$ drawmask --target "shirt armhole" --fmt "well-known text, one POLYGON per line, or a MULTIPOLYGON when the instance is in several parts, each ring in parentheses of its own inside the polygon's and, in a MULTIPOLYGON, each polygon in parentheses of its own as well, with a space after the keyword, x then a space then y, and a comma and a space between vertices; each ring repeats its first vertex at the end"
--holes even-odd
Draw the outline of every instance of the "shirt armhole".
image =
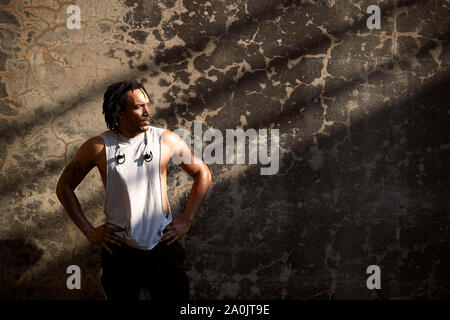
MULTIPOLYGON (((108 178, 109 171, 108 164, 108 152, 107 143, 107 139, 104 135, 107 133, 103 133, 99 135, 103 140, 104 144, 105 152, 105 157, 106 175, 106 184, 105 193, 108 194, 108 188, 110 178, 109 180, 108 178)), ((105 201, 106 203, 106 199, 105 197, 105 201)))

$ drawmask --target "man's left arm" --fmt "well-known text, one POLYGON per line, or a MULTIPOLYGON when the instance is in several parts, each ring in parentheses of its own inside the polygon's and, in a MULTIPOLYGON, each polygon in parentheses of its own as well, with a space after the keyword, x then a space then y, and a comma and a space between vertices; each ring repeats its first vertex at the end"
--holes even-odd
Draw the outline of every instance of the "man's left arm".
POLYGON ((212 180, 210 171, 205 163, 195 155, 181 137, 169 130, 166 130, 163 137, 163 142, 170 150, 171 158, 176 157, 178 161, 176 161, 183 170, 187 172, 190 176, 194 178, 194 182, 192 186, 188 203, 180 219, 173 219, 172 223, 166 227, 164 234, 161 241, 167 241, 168 245, 181 238, 189 231, 194 218, 199 210, 202 203, 206 195, 212 180))

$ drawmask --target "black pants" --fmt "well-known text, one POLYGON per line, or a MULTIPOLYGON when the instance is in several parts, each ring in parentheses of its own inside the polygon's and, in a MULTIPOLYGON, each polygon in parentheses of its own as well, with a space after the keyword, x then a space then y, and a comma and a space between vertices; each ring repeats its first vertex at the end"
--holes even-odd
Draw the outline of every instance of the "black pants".
POLYGON ((166 242, 162 242, 150 250, 139 250, 122 243, 121 246, 110 245, 111 250, 114 251, 112 255, 103 248, 101 257, 102 273, 101 282, 104 290, 107 296, 108 300, 139 300, 139 294, 141 289, 145 286, 148 290, 152 300, 185 300, 189 299, 189 280, 183 266, 183 262, 185 258, 185 254, 184 250, 179 242, 177 241, 167 246, 166 242))

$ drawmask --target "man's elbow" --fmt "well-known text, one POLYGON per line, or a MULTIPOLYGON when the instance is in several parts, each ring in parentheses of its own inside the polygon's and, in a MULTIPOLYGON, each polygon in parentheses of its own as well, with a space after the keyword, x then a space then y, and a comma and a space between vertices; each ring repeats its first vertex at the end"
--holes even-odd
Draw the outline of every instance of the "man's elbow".
POLYGON ((60 179, 62 178, 60 178, 57 183, 56 186, 56 191, 55 189, 57 197, 60 200, 63 193, 64 188, 64 184, 62 180, 60 179))
POLYGON ((210 184, 211 186, 212 180, 212 176, 210 170, 208 169, 206 174, 207 174, 206 180, 209 188, 210 184))
POLYGON ((208 168, 204 168, 206 169, 199 171, 198 175, 199 179, 203 182, 201 183, 205 185, 208 187, 211 185, 212 181, 212 176, 209 169, 208 168))

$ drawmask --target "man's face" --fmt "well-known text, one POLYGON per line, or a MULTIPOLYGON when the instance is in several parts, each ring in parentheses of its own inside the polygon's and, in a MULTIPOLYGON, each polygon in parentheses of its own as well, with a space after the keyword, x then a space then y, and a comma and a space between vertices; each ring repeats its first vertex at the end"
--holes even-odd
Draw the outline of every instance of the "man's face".
POLYGON ((147 96, 143 91, 139 89, 127 91, 128 102, 125 110, 119 113, 118 117, 120 120, 120 126, 124 129, 129 132, 133 132, 138 133, 147 131, 149 127, 150 123, 150 105, 149 100, 147 96))

